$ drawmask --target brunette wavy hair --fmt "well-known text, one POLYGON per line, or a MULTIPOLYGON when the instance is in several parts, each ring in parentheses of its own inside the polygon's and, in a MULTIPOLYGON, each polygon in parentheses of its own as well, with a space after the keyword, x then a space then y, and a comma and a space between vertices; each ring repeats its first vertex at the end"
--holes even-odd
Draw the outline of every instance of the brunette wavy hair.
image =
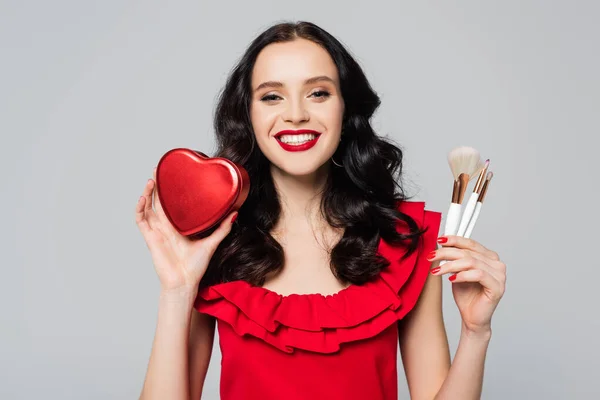
POLYGON ((332 273, 343 283, 362 284, 374 278, 390 262, 376 252, 380 238, 392 244, 403 244, 408 247, 405 257, 417 249, 419 237, 423 232, 412 218, 398 211, 398 202, 408 199, 401 183, 403 152, 390 139, 376 135, 369 121, 380 104, 380 99, 371 87, 362 69, 340 42, 329 33, 311 22, 279 23, 269 28, 254 39, 230 74, 221 93, 215 110, 214 127, 218 147, 216 156, 227 158, 244 166, 250 175, 251 186, 249 194, 230 233, 219 245, 200 284, 204 286, 236 280, 243 280, 258 286, 263 285, 267 274, 275 273, 282 268, 284 260, 283 248, 270 233, 280 215, 281 207, 269 168, 270 163, 257 146, 250 118, 251 75, 258 55, 263 48, 272 43, 293 41, 297 38, 307 39, 323 47, 331 56, 338 70, 345 111, 342 127, 344 135, 333 157, 344 167, 331 167, 320 206, 328 223, 335 228, 345 228, 343 238, 331 249, 330 262, 332 273), (407 223, 410 232, 401 235, 396 228, 398 218, 407 223))

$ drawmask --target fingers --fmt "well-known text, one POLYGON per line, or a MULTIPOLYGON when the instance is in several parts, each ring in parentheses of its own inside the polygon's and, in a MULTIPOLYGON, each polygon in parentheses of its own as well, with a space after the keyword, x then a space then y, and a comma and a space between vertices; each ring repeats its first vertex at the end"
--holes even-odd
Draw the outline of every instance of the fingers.
POLYGON ((157 168, 155 167, 153 171, 153 179, 149 179, 148 181, 151 185, 150 187, 146 204, 146 214, 150 216, 150 223, 151 227, 156 226, 160 228, 159 230, 169 237, 177 237, 179 234, 172 225, 166 216, 163 209, 158 196, 158 188, 156 182, 156 172, 157 168), (154 202, 154 209, 152 205, 154 202))
MULTIPOLYGON (((488 264, 484 261, 467 255, 459 258, 455 258, 439 267, 432 269, 431 273, 435 275, 442 275, 450 273, 452 274, 473 269, 479 269, 488 273, 496 279, 500 279, 499 274, 488 264)), ((448 259, 445 256, 444 259, 448 259)))
POLYGON ((494 261, 499 261, 499 257, 497 253, 485 247, 478 242, 472 239, 454 235, 446 235, 438 238, 438 242, 444 247, 455 247, 479 253, 485 256, 494 261))
POLYGON ((463 282, 478 282, 484 287, 489 298, 493 300, 497 300, 501 298, 505 289, 506 280, 505 265, 501 262, 493 261, 489 264, 484 257, 476 258, 477 253, 471 253, 470 251, 453 248, 444 248, 431 253, 427 260, 434 261, 441 259, 447 259, 452 260, 442 265, 432 269, 431 274, 436 275, 453 274, 448 278, 452 283, 463 282))
POLYGON ((431 252, 426 259, 430 261, 446 260, 451 262, 441 264, 441 274, 452 272, 456 272, 456 266, 464 265, 466 268, 470 266, 472 267, 481 266, 491 273, 496 279, 501 279, 502 270, 498 265, 503 263, 494 261, 477 252, 451 247, 446 248, 441 248, 431 252), (461 263, 454 262, 462 259, 461 263))
POLYGON ((472 269, 468 270, 462 271, 450 277, 450 280, 454 283, 469 282, 482 284, 488 297, 492 302, 496 302, 503 296, 505 289, 504 283, 500 282, 488 272, 481 269, 472 269))
POLYGON ((154 199, 154 206, 158 215, 159 215, 166 218, 166 216, 163 209, 158 196, 158 188, 156 184, 156 174, 157 168, 155 167, 153 171, 153 178, 155 182, 154 199))
POLYGON ((153 181, 149 179, 146 184, 143 190, 142 195, 138 200, 135 211, 136 222, 140 228, 144 231, 151 230, 153 225, 156 221, 156 217, 152 209, 152 205, 151 196, 153 185, 153 181))
POLYGON ((145 210, 145 211, 148 215, 148 213, 154 214, 154 211, 152 207, 152 198, 154 186, 154 181, 153 181, 149 179, 145 187, 143 195, 146 197, 145 210))
POLYGON ((221 221, 219 227, 206 238, 206 241, 213 250, 217 248, 220 243, 230 232, 239 212, 235 211, 231 213, 221 221))
POLYGON ((144 212, 146 200, 145 196, 140 196, 136 205, 135 214, 136 223, 141 231, 144 235, 151 230, 151 228, 145 216, 145 212, 144 212))

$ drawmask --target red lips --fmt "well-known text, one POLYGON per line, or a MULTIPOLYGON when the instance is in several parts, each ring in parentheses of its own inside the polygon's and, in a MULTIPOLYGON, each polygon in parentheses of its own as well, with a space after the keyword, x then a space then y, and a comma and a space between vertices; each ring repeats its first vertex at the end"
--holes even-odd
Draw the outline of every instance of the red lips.
POLYGON ((306 129, 303 129, 299 130, 283 130, 279 132, 275 135, 276 139, 283 135, 290 135, 309 134, 313 134, 317 136, 319 136, 321 133, 317 131, 313 130, 306 129))
POLYGON ((275 136, 279 144, 284 150, 294 152, 307 150, 313 147, 317 142, 321 134, 321 133, 313 130, 303 129, 301 130, 285 130, 278 132, 275 136), (311 140, 299 145, 280 142, 279 138, 283 135, 299 135, 302 134, 313 134, 317 136, 311 140))
POLYGON ((182 148, 177 148, 169 151, 163 155, 157 166, 156 181, 158 196, 165 214, 174 227, 180 234, 188 236, 206 232, 217 225, 231 212, 239 209, 248 196, 250 183, 247 171, 241 166, 227 159, 217 157, 211 158, 198 151, 182 148))

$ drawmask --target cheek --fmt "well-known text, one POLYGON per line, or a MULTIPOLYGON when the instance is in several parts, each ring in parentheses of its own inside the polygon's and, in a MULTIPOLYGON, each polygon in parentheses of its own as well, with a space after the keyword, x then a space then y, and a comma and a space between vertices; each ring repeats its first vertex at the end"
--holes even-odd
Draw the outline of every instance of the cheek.
POLYGON ((256 135, 258 140, 268 135, 269 132, 275 120, 276 113, 271 109, 265 107, 259 104, 260 105, 253 106, 250 111, 250 117, 253 129, 256 135))
POLYGON ((324 122, 327 126, 328 130, 332 131, 336 131, 341 129, 342 122, 343 118, 344 104, 340 101, 332 101, 327 103, 325 107, 320 107, 319 112, 319 119, 324 122))

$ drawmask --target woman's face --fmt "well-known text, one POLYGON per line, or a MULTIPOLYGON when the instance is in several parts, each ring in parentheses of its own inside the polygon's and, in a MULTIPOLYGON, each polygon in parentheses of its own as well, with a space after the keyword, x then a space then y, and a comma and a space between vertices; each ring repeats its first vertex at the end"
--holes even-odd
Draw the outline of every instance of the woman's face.
POLYGON ((340 141, 344 104, 341 94, 337 68, 327 51, 313 42, 303 39, 297 39, 290 42, 274 43, 267 46, 259 53, 253 70, 251 82, 252 97, 250 109, 251 121, 259 148, 274 166, 290 175, 301 176, 312 174, 329 161, 340 141))

